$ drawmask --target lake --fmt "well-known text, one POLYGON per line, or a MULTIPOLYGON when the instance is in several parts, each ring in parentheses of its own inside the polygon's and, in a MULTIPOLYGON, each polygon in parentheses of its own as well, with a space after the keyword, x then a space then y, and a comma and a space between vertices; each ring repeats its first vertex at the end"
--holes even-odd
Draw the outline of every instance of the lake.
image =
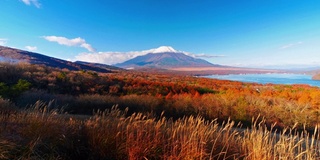
POLYGON ((307 84, 311 86, 315 86, 320 87, 320 81, 318 81, 312 80, 312 76, 311 75, 299 74, 286 74, 280 73, 282 74, 276 73, 269 73, 267 74, 240 74, 220 75, 215 75, 205 76, 203 77, 218 79, 228 80, 246 82, 253 82, 263 84, 271 83, 274 84, 307 84))

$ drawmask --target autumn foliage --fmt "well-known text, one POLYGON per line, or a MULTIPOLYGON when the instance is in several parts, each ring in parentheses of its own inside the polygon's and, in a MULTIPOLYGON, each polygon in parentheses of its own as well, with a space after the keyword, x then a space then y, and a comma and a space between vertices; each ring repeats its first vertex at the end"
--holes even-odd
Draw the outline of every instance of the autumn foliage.
POLYGON ((170 74, 161 74, 146 72, 122 71, 115 73, 100 73, 88 71, 70 71, 66 69, 58 69, 35 65, 1 63, 0 71, 0 159, 172 159, 299 159, 319 159, 320 155, 319 151, 320 95, 320 88, 306 85, 282 85, 247 83, 170 74))
POLYGON ((2 97, 11 99, 17 106, 26 107, 32 105, 39 100, 48 103, 50 102, 50 107, 57 109, 63 108, 66 112, 76 114, 91 114, 95 110, 104 110, 118 104, 120 109, 129 108, 129 113, 140 112, 153 112, 159 116, 164 110, 164 116, 177 118, 189 115, 200 115, 207 119, 213 119, 218 118, 219 121, 227 120, 229 117, 233 120, 242 122, 246 124, 250 125, 252 117, 263 116, 269 124, 276 122, 278 127, 292 126, 297 122, 299 127, 307 127, 312 128, 320 123, 320 88, 306 85, 282 85, 247 83, 223 80, 219 80, 197 77, 176 75, 172 74, 161 74, 146 72, 124 71, 120 71, 116 73, 101 73, 89 71, 70 71, 66 69, 56 69, 42 66, 26 64, 4 64, 0 65, 0 93, 2 97))

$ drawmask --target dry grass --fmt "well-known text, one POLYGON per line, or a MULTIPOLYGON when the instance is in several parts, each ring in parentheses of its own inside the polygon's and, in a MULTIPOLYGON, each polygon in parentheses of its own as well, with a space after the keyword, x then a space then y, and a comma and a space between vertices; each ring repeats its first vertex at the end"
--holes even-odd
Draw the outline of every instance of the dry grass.
MULTIPOLYGON (((218 124, 216 120, 208 121, 200 117, 188 116, 177 120, 169 119, 164 117, 156 118, 150 114, 135 113, 127 117, 127 111, 121 111, 116 108, 102 112, 100 111, 90 118, 60 114, 55 111, 47 111, 44 103, 36 103, 32 110, 28 110, 13 112, 4 112, 0 114, 0 159, 172 159, 236 159, 259 160, 284 159, 319 159, 319 129, 316 127, 312 135, 305 131, 299 132, 293 128, 287 128, 280 132, 273 132, 275 129, 268 130, 264 120, 253 120, 253 124, 250 129, 239 129, 240 126, 229 120, 222 124, 218 124)), ((3 104, 9 105, 4 100, 3 104)))

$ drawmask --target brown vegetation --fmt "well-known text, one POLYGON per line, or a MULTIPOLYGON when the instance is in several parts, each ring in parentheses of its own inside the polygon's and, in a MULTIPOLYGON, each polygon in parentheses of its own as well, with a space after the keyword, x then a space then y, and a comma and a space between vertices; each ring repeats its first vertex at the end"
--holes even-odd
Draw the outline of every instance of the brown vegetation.
POLYGON ((0 114, 0 158, 3 159, 250 159, 254 160, 269 159, 319 159, 319 133, 314 131, 313 135, 309 135, 307 131, 299 133, 291 128, 287 128, 278 134, 266 129, 264 121, 254 121, 252 129, 236 129, 237 125, 232 121, 227 121, 220 126, 215 119, 208 121, 200 117, 187 116, 176 120, 164 118, 166 117, 155 118, 150 114, 135 113, 126 117, 126 113, 114 108, 104 112, 98 112, 92 117, 67 115, 52 111, 48 112, 42 103, 37 103, 33 109, 0 114))
POLYGON ((116 73, 100 73, 89 71, 70 71, 66 69, 54 69, 35 65, 23 64, 0 64, 0 93, 2 97, 11 99, 17 105, 21 107, 29 106, 40 100, 45 102, 49 102, 53 100, 50 107, 55 109, 64 108, 66 112, 77 114, 92 114, 92 111, 98 109, 103 110, 111 107, 117 103, 121 109, 129 107, 129 113, 138 112, 153 112, 159 115, 164 110, 166 116, 178 118, 187 115, 200 115, 208 119, 228 120, 229 116, 232 120, 243 122, 245 124, 250 124, 251 118, 260 115, 264 116, 269 124, 277 122, 277 127, 293 126, 297 122, 299 128, 303 128, 304 123, 310 129, 320 123, 320 89, 317 87, 311 87, 307 85, 274 85, 270 84, 264 85, 252 83, 244 83, 186 76, 153 74, 144 72, 131 72, 123 71, 116 73))
POLYGON ((55 69, 36 65, 22 64, 0 64, 0 127, 0 159, 74 159, 78 158, 93 159, 319 159, 319 134, 317 126, 320 122, 320 88, 306 85, 281 85, 246 83, 192 77, 188 76, 168 75, 154 73, 121 71, 116 73, 100 73, 88 71, 70 71, 66 69, 55 69), (102 110, 111 109, 114 105, 118 105, 118 109, 100 112, 102 110), (256 122, 252 124, 252 118, 261 116, 265 119, 258 118, 256 122), (242 129, 237 129, 238 121, 243 125, 242 129), (64 114, 60 114, 57 110, 62 110, 64 114), (87 115, 80 116, 75 114, 87 115))

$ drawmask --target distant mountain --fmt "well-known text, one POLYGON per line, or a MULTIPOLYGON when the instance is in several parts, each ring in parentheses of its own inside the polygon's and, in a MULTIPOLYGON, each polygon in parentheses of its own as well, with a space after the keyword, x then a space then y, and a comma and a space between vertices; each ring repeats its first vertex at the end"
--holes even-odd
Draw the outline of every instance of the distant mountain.
POLYGON ((163 46, 156 49, 151 50, 148 54, 136 57, 127 61, 115 65, 115 66, 125 68, 162 68, 167 69, 165 68, 184 67, 216 67, 220 65, 215 65, 209 62, 202 59, 193 58, 193 57, 187 55, 183 52, 179 51, 177 51, 171 47, 167 46, 163 46))
POLYGON ((105 72, 107 73, 120 68, 106 65, 99 65, 91 63, 83 62, 72 62, 60 59, 47 56, 37 53, 22 50, 1 46, 0 47, 0 61, 5 62, 14 62, 12 63, 21 62, 26 62, 32 64, 36 64, 43 65, 56 68, 61 68, 61 69, 65 68, 71 70, 88 70, 100 72, 105 72))
POLYGON ((320 74, 317 74, 313 75, 312 79, 315 80, 320 80, 320 74))

